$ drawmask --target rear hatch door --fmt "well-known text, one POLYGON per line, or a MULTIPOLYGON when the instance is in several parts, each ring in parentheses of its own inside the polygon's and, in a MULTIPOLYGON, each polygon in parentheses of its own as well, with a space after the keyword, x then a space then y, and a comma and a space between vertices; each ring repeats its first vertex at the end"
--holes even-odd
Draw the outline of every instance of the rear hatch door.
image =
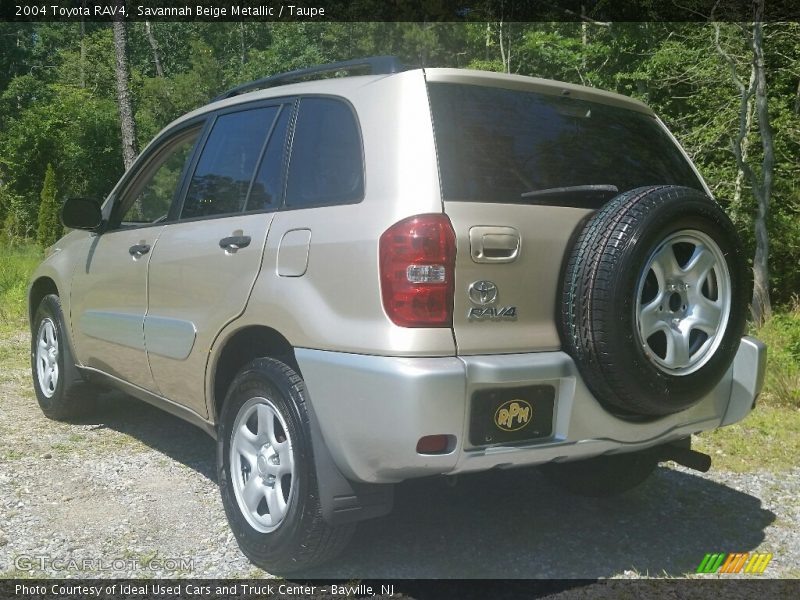
POLYGON ((427 70, 427 75, 444 207, 453 224, 457 239, 456 280, 453 324, 458 354, 481 354, 557 350, 560 346, 557 324, 562 266, 583 220, 619 192, 647 185, 673 184, 705 189, 684 153, 648 108, 625 98, 572 86, 523 82, 536 80, 499 76, 456 75, 452 70, 427 70))

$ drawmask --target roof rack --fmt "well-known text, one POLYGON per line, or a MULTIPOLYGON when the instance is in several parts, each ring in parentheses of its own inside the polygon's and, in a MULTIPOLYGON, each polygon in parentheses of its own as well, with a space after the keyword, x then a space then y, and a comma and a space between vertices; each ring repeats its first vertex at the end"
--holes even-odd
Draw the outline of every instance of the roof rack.
POLYGON ((370 75, 399 73, 405 69, 396 56, 374 56, 327 64, 319 65, 313 67, 291 71, 270 76, 237 86, 216 97, 212 102, 229 98, 249 91, 277 86, 297 81, 312 75, 341 71, 352 71, 367 67, 370 75))

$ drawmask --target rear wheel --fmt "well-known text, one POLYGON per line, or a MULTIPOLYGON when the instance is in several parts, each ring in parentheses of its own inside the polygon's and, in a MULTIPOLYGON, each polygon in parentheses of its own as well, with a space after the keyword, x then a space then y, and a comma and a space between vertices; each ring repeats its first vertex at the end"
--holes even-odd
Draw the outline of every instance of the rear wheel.
POLYGON ((291 572, 317 565, 334 557, 346 546, 354 530, 354 525, 330 526, 322 518, 309 424, 304 383, 294 370, 278 360, 263 358, 252 362, 239 373, 231 385, 222 410, 218 443, 218 460, 219 480, 223 503, 232 530, 244 554, 255 564, 274 574, 291 572))
POLYGON ((84 381, 76 367, 67 335, 59 297, 51 293, 42 299, 35 313, 32 325, 31 358, 31 370, 37 401, 46 417, 56 420, 69 420, 82 416, 91 410, 98 389, 84 381))

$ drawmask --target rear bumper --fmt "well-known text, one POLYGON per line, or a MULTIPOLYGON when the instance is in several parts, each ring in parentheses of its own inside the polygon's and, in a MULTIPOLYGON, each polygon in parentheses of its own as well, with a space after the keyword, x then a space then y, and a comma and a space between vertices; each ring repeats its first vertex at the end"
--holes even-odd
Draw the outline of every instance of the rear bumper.
POLYGON ((634 423, 619 419, 605 411, 585 386, 572 359, 562 351, 503 355, 426 358, 365 356, 297 348, 296 357, 305 380, 324 441, 338 467, 350 480, 374 483, 392 483, 411 478, 439 474, 452 474, 585 458, 608 453, 627 452, 654 446, 741 420, 751 411, 763 384, 767 350, 760 341, 746 336, 741 342, 734 363, 716 387, 698 403, 682 412, 645 423, 634 423), (540 384, 554 385, 556 393, 552 435, 549 439, 512 446, 470 447, 468 441, 469 399, 479 389, 513 387, 540 384), (444 455, 421 455, 416 452, 416 443, 422 435, 449 434, 457 438, 455 449, 444 455))

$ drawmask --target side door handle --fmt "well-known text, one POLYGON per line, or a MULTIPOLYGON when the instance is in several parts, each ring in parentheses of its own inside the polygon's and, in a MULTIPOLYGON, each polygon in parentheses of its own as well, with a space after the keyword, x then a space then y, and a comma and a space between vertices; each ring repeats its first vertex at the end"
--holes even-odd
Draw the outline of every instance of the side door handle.
POLYGON ((129 254, 135 258, 139 258, 149 252, 151 248, 151 246, 147 244, 135 244, 129 248, 129 254))
POLYGON ((233 236, 222 238, 219 242, 219 246, 227 251, 231 251, 233 252, 246 247, 251 243, 251 236, 240 235, 238 236, 233 236))

